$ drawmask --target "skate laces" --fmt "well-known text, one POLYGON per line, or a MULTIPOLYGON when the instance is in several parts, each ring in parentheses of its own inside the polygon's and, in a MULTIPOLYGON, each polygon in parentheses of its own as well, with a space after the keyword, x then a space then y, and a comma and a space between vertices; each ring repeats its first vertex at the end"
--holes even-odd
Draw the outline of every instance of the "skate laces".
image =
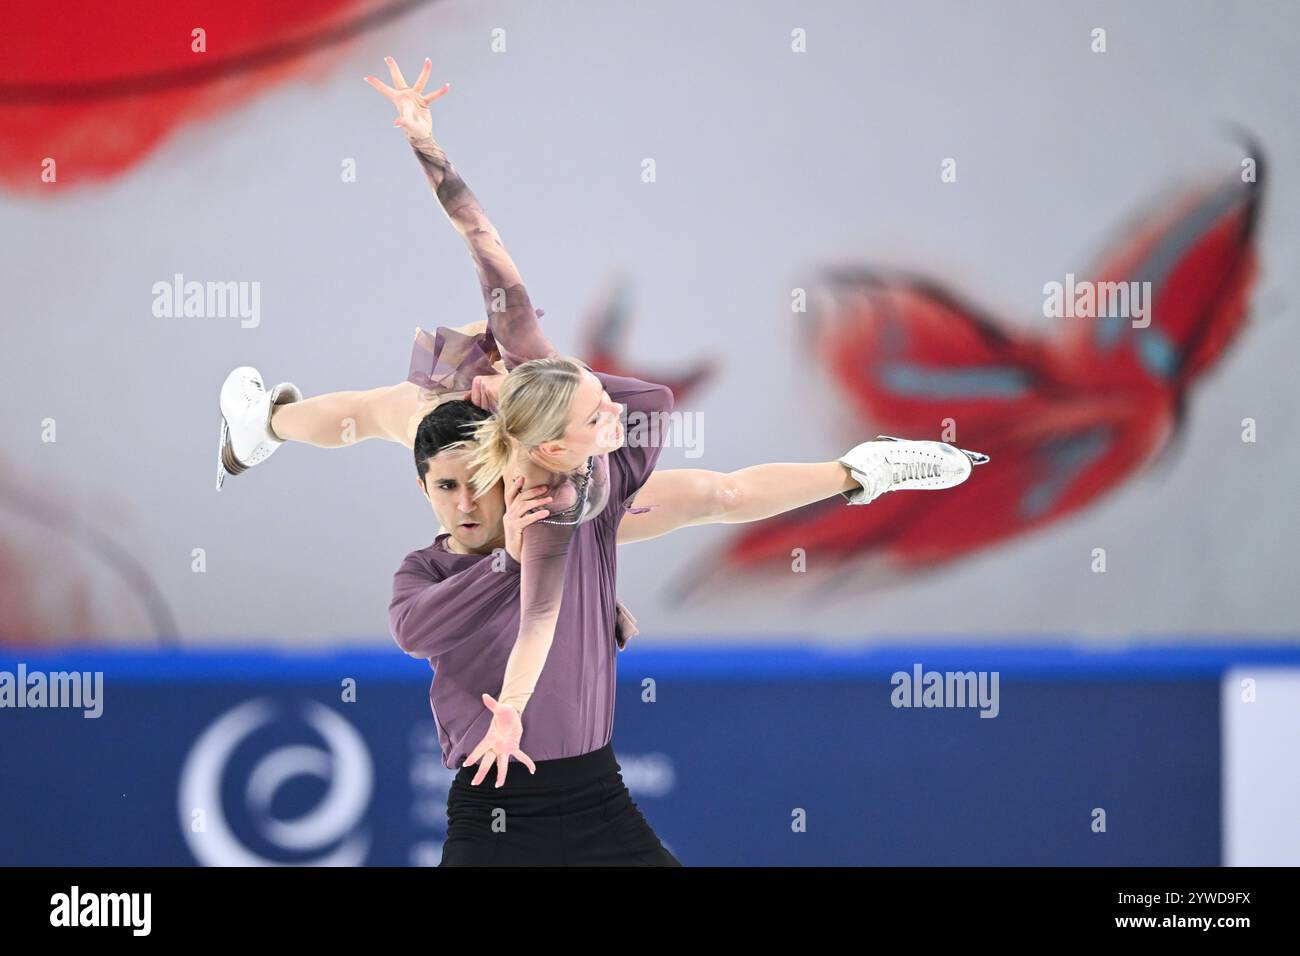
POLYGON ((916 460, 893 461, 889 459, 888 452, 885 452, 886 461, 889 461, 891 486, 902 484, 910 480, 916 480, 935 479, 944 477, 946 473, 943 463, 923 458, 916 460))
POLYGON ((913 462, 889 462, 892 484, 900 485, 912 480, 936 479, 944 476, 944 465, 924 458, 913 462))

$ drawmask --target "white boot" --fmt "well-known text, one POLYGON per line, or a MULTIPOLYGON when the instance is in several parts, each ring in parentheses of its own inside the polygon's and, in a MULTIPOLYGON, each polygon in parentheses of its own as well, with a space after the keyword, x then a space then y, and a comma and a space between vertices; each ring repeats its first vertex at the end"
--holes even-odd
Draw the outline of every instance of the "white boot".
POLYGON ((221 424, 218 470, 216 487, 219 492, 227 475, 236 475, 267 459, 283 441, 271 431, 270 422, 274 407, 302 400, 302 392, 292 383, 279 383, 270 393, 266 392, 259 372, 253 367, 240 367, 230 373, 223 384, 220 395, 221 424))
POLYGON ((987 463, 988 455, 963 450, 946 443, 934 441, 911 441, 878 435, 876 440, 865 442, 855 447, 838 461, 849 467, 852 477, 862 486, 858 491, 841 493, 850 504, 866 504, 891 491, 906 490, 941 490, 959 485, 969 477, 973 465, 987 463))

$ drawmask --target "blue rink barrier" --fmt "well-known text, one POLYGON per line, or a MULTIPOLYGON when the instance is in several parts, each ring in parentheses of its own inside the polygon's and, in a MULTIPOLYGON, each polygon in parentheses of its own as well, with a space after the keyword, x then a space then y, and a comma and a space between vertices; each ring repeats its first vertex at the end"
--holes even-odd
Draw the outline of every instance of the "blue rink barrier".
MULTIPOLYGON (((1213 865, 1221 863, 1219 679, 1229 665, 1300 666, 1297 646, 1296 645, 1137 646, 1100 650, 1039 646, 894 646, 844 652, 789 645, 632 648, 621 654, 613 746, 634 799, 666 845, 687 865, 1213 865), (981 718, 980 706, 898 707, 892 674, 913 672, 997 672, 997 715, 981 718), (1106 832, 1093 830, 1098 807, 1105 813, 1106 832)), ((72 651, 56 654, 0 654, 0 673, 102 672, 102 713, 90 719, 78 708, 0 707, 0 865, 437 864, 445 834, 446 795, 453 771, 444 768, 427 696, 430 669, 394 648, 343 653, 72 651)))

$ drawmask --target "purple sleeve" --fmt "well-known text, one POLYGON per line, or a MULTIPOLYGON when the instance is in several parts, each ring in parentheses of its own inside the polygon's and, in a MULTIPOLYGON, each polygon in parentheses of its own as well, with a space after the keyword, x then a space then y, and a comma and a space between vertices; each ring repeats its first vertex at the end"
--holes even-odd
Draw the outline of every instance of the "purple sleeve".
POLYGON ((663 385, 646 382, 638 379, 596 372, 611 399, 626 406, 624 447, 610 453, 610 504, 614 517, 621 518, 622 508, 640 489, 656 466, 665 439, 670 431, 668 416, 674 408, 674 397, 671 389, 663 385))
POLYGON ((475 633, 485 607, 495 606, 518 585, 520 565, 503 550, 500 555, 488 555, 467 569, 448 576, 441 576, 418 552, 408 555, 394 576, 393 595, 389 610, 390 630, 398 646, 409 655, 423 659, 435 658, 453 649, 475 633))
MULTIPOLYGON (((573 481, 561 480, 550 489, 554 499, 548 506, 549 518, 526 527, 522 533, 521 565, 520 626, 517 641, 508 662, 499 700, 513 704, 522 714, 539 680, 554 640, 566 579, 567 565, 574 540, 590 495, 602 495, 601 501, 608 499, 608 489, 594 490, 589 483, 587 494, 581 493, 573 481)), ((600 468, 591 476, 590 483, 608 482, 608 468, 600 468)))
POLYGON ((564 587, 567 563, 577 525, 537 522, 523 530, 521 554, 520 626, 516 644, 508 661, 499 697, 500 701, 512 704, 522 713, 532 695, 553 644, 564 587))
POLYGON ((516 266, 476 197, 455 169, 436 140, 430 136, 410 142, 438 202, 469 247, 479 278, 491 332, 507 368, 511 369, 529 360, 554 355, 556 350, 545 336, 516 266))

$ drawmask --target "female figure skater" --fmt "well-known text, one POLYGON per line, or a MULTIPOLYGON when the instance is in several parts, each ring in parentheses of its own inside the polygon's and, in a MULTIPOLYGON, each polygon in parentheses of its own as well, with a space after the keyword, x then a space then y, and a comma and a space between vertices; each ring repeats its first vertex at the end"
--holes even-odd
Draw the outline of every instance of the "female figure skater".
MULTIPOLYGON (((542 334, 517 271, 477 202, 432 138, 428 104, 448 90, 421 95, 431 65, 428 60, 416 87, 408 88, 390 57, 389 64, 397 90, 367 78, 399 107, 398 126, 404 127, 440 203, 471 246, 489 311, 489 329, 469 342, 441 329, 431 351, 418 333, 413 368, 430 356, 429 381, 453 368, 490 366, 495 342, 508 367, 520 366, 501 387, 499 414, 477 426, 473 482, 477 498, 504 478, 507 489, 540 483, 547 493, 535 497, 536 505, 554 503, 521 540, 520 625, 489 732, 464 769, 482 756, 480 775, 495 760, 500 787, 508 758, 514 755, 535 772, 531 759, 521 751, 519 715, 532 693, 553 639, 574 528, 603 514, 611 492, 609 451, 620 450, 615 488, 620 495, 615 526, 649 475, 660 449, 625 450, 619 417, 625 409, 610 396, 636 398, 637 411, 665 411, 672 407, 669 390, 630 379, 595 375, 579 363, 557 357, 542 334), (452 366, 447 343, 462 358, 452 366)), ((295 387, 283 384, 266 394, 254 369, 239 369, 223 387, 222 466, 231 474, 264 460, 286 439, 333 447, 344 444, 336 430, 341 419, 352 418, 358 427, 354 440, 378 436, 412 445, 412 424, 438 396, 415 391, 416 375, 400 385, 367 393, 341 393, 305 402, 295 387)), ((859 504, 895 488, 949 487, 965 479, 975 457, 940 443, 888 442, 888 455, 879 443, 864 443, 843 459, 860 491, 850 496, 842 468, 834 489, 859 504)), ((608 750, 609 726, 580 720, 586 726, 567 738, 568 754, 547 755, 548 762, 608 750)), ((683 483, 686 490, 705 495, 675 523, 697 523, 701 515, 717 515, 716 482, 694 473, 683 483)), ((577 549, 605 559, 599 576, 609 591, 593 616, 607 619, 612 606, 613 537, 606 527, 602 540, 577 549)), ((799 505, 828 495, 820 489, 809 497, 807 485, 793 493, 799 505)), ((596 635, 613 633, 613 620, 597 620, 596 635)), ((738 490, 741 480, 724 475, 724 493, 738 490)), ((670 515, 657 515, 660 534, 675 522, 670 515)), ((816 481, 828 482, 830 471, 823 468, 816 481)), ((760 500, 771 488, 757 481, 760 500)), ((612 692, 612 666, 608 667, 607 691, 612 692)), ((813 469, 820 466, 768 466, 813 469)))
MULTIPOLYGON (((396 641, 410 655, 429 660, 435 674, 429 697, 439 726, 445 766, 457 767, 475 736, 467 732, 481 712, 474 690, 499 682, 516 633, 519 558, 522 542, 547 511, 533 510, 544 487, 516 493, 508 508, 501 482, 480 497, 473 493, 474 442, 463 439, 488 413, 467 401, 451 401, 425 416, 417 435, 414 458, 423 493, 450 534, 441 534, 431 546, 408 554, 395 578, 389 621, 396 641), (510 560, 491 556, 496 549, 504 549, 510 560)), ((501 793, 479 793, 473 788, 487 773, 485 762, 471 784, 472 760, 466 761, 448 793, 448 835, 442 865, 525 863, 645 863, 673 865, 674 861, 631 800, 607 745, 584 752, 581 743, 571 748, 579 757, 537 761, 537 775, 512 775, 501 793)), ((614 508, 579 529, 565 588, 569 623, 564 621, 537 687, 537 707, 548 708, 555 701, 590 701, 604 718, 603 681, 583 682, 579 675, 602 665, 601 655, 589 649, 589 634, 567 603, 595 580, 597 586, 613 577, 608 566, 597 564, 594 576, 582 565, 591 549, 583 546, 589 530, 597 539, 613 524, 620 543, 635 516, 628 515, 620 526, 614 508)), ((538 728, 530 709, 528 751, 555 745, 562 750, 571 726, 583 725, 582 707, 571 722, 538 728)), ((825 495, 857 489, 857 482, 843 465, 831 461, 825 495)), ((616 479, 622 468, 617 452, 609 456, 616 479)), ((607 633, 596 644, 615 656, 607 633)), ((616 628, 614 635, 620 649, 629 635, 616 628)))

